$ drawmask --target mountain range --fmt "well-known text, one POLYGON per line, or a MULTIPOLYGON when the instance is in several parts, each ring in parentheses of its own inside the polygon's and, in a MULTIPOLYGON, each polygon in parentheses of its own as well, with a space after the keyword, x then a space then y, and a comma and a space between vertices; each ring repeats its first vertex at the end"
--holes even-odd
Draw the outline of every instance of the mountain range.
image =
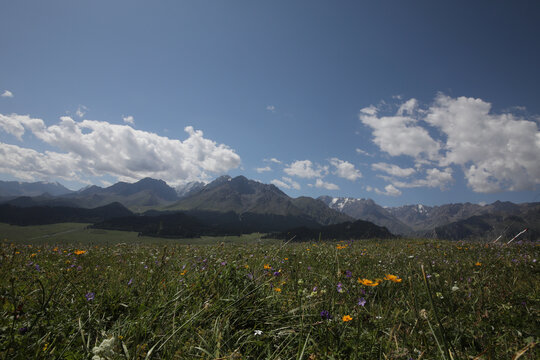
MULTIPOLYGON (((429 206, 419 204, 384 208, 370 199, 362 199, 322 196, 317 199, 306 197, 291 198, 274 185, 265 184, 239 176, 234 178, 222 176, 209 183, 193 182, 174 189, 161 180, 146 178, 134 183, 119 182, 109 187, 90 186, 77 191, 72 191, 57 183, 28 183, 0 181, 0 203, 21 208, 65 207, 89 209, 102 207, 115 202, 121 204, 135 214, 123 213, 126 219, 136 214, 151 216, 156 220, 158 216, 169 216, 164 223, 168 224, 172 214, 181 212, 192 217, 191 223, 199 222, 198 229, 220 231, 228 226, 230 231, 283 231, 294 228, 306 227, 312 229, 358 220, 366 221, 387 229, 392 233, 407 236, 454 239, 478 238, 483 237, 495 238, 502 234, 507 237, 526 228, 530 229, 524 237, 534 239, 540 231, 540 203, 517 204, 498 201, 488 205, 466 203, 429 206)), ((124 228, 138 228, 132 220, 124 220, 124 228)), ((111 217, 101 219, 112 227, 111 217)))

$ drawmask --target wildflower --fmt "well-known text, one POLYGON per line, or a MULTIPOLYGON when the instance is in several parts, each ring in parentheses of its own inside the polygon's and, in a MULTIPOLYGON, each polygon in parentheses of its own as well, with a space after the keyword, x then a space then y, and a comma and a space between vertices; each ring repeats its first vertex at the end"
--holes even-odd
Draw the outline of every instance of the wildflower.
POLYGON ((183 276, 187 273, 187 270, 185 270, 181 272, 180 275, 183 276))
POLYGON ((281 292, 283 290, 281 288, 277 287, 273 289, 275 290, 273 291, 277 292, 281 292))
POLYGON ((85 254, 87 251, 85 250, 76 250, 75 249, 74 254, 79 255, 85 254))
POLYGON ((353 318, 349 315, 345 315, 342 317, 342 321, 345 322, 347 322, 353 320, 353 318))
POLYGON ((374 287, 379 285, 379 282, 377 281, 374 282, 374 281, 367 279, 360 279, 359 277, 358 282, 359 283, 366 286, 374 287))
POLYGON ((39 265, 37 263, 35 266, 35 270, 39 272, 40 270, 41 272, 41 269, 39 265))
POLYGON ((273 274, 273 276, 279 276, 280 275, 280 271, 275 271, 273 274))
POLYGON ((342 283, 338 283, 337 286, 337 290, 340 294, 341 293, 343 292, 342 283))
POLYGON ((358 305, 364 307, 367 302, 362 296, 358 301, 358 305))
POLYGON ((272 269, 270 265, 268 264, 264 264, 264 269, 272 269))
POLYGON ((456 285, 454 285, 451 289, 452 292, 458 291, 459 289, 460 288, 456 285))
POLYGON ((43 348, 43 352, 46 352, 48 348, 49 344, 47 343, 46 342, 43 348))
POLYGON ((110 339, 106 339, 102 341, 100 345, 93 348, 92 352, 95 356, 91 359, 97 359, 110 358, 114 356, 114 345, 115 339, 116 338, 112 337, 110 339))
POLYGON ((28 327, 24 326, 26 327, 23 327, 19 328, 18 332, 20 335, 24 335, 27 331, 28 333, 28 327))
POLYGON ((395 283, 398 283, 402 281, 402 279, 397 277, 396 275, 388 274, 387 273, 384 279, 385 280, 391 281, 395 283))
POLYGON ((345 273, 345 275, 347 278, 351 278, 352 276, 352 272, 349 270, 348 269, 345 273))
POLYGON ((330 314, 328 310, 324 310, 322 311, 321 311, 320 315, 323 320, 328 320, 332 319, 332 315, 330 314))
POLYGON ((133 282, 133 278, 130 278, 130 279, 127 284, 129 286, 131 286, 133 282))
POLYGON ((245 266, 244 264, 244 268, 248 269, 249 267, 250 266, 246 264, 245 266))
POLYGON ((255 330, 254 333, 254 335, 258 336, 262 335, 263 331, 262 333, 262 330, 255 330))
POLYGON ((32 258, 38 256, 36 255, 38 254, 34 253, 29 256, 32 258))
POLYGON ((253 280, 254 277, 252 273, 248 273, 247 276, 249 280, 253 280))
POLYGON ((482 263, 478 262, 477 263, 476 261, 475 266, 482 266, 482 263))
POLYGON ((95 293, 93 292, 88 292, 85 296, 85 297, 87 301, 91 301, 94 300, 95 296, 95 293))

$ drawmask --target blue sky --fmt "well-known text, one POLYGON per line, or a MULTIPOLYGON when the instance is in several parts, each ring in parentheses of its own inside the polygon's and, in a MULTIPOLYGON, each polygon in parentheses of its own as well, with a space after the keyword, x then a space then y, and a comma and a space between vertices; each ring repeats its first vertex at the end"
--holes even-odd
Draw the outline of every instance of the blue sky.
POLYGON ((540 163, 540 45, 540 7, 537 2, 469 1, 436 2, 430 1, 88 1, 2 1, 0 13, 0 180, 56 180, 74 189, 92 183, 103 186, 120 180, 133 181, 148 176, 163 179, 173 185, 195 180, 209 181, 222 174, 239 175, 276 185, 293 197, 327 195, 369 198, 388 206, 416 203, 432 205, 454 202, 540 201, 540 163))

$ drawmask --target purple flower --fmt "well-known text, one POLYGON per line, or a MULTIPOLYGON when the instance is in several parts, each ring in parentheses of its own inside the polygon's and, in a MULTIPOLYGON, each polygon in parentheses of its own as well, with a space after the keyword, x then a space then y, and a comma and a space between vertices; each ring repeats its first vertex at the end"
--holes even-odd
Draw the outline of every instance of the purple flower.
POLYGON ((228 263, 226 261, 222 261, 221 264, 223 266, 224 266, 228 263))
POLYGON ((278 271, 276 271, 272 274, 275 276, 279 276, 280 274, 280 272, 278 271))
POLYGON ((358 305, 364 307, 367 302, 362 296, 358 301, 358 305))
POLYGON ((41 269, 39 265, 37 263, 35 266, 35 270, 39 272, 40 270, 41 272, 41 269))
POLYGON ((366 295, 366 293, 365 289, 361 288, 361 290, 360 290, 362 294, 362 295, 366 295))
POLYGON ((131 277, 127 284, 129 286, 131 286, 133 282, 133 280, 131 277))
POLYGON ((348 269, 345 273, 345 275, 347 278, 351 278, 352 276, 352 272, 349 270, 348 269))
POLYGON ((93 292, 88 292, 85 296, 85 297, 87 301, 91 301, 94 300, 95 296, 95 293, 93 292))
POLYGON ((320 315, 323 320, 328 320, 332 319, 332 315, 330 314, 328 310, 324 310, 322 311, 321 311, 320 315))
POLYGON ((25 327, 21 327, 18 331, 18 332, 20 335, 24 335, 27 331, 28 333, 28 329, 25 325, 25 327))
POLYGON ((252 273, 248 273, 247 275, 248 279, 253 280, 254 277, 252 273))
POLYGON ((316 290, 318 289, 316 285, 315 288, 314 286, 312 292, 318 291, 316 290))
POLYGON ((77 268, 78 271, 81 271, 82 270, 82 266, 79 265, 77 268))
POLYGON ((341 293, 343 292, 342 283, 339 282, 337 285, 337 290, 340 294, 341 293))

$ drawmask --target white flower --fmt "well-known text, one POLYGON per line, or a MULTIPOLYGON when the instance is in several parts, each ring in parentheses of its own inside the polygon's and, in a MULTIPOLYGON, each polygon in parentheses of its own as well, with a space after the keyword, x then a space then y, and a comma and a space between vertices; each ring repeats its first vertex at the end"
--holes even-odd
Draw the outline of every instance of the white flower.
POLYGON ((454 292, 460 289, 459 288, 459 287, 455 285, 450 289, 454 292))
POLYGON ((116 338, 112 337, 111 338, 103 340, 101 344, 98 346, 93 348, 92 351, 94 355, 92 359, 95 360, 102 359, 101 355, 102 356, 106 357, 110 357, 114 356, 114 352, 113 350, 115 339, 116 338))
POLYGON ((262 335, 263 331, 262 333, 262 330, 255 330, 254 332, 254 336, 255 335, 257 336, 262 335))

